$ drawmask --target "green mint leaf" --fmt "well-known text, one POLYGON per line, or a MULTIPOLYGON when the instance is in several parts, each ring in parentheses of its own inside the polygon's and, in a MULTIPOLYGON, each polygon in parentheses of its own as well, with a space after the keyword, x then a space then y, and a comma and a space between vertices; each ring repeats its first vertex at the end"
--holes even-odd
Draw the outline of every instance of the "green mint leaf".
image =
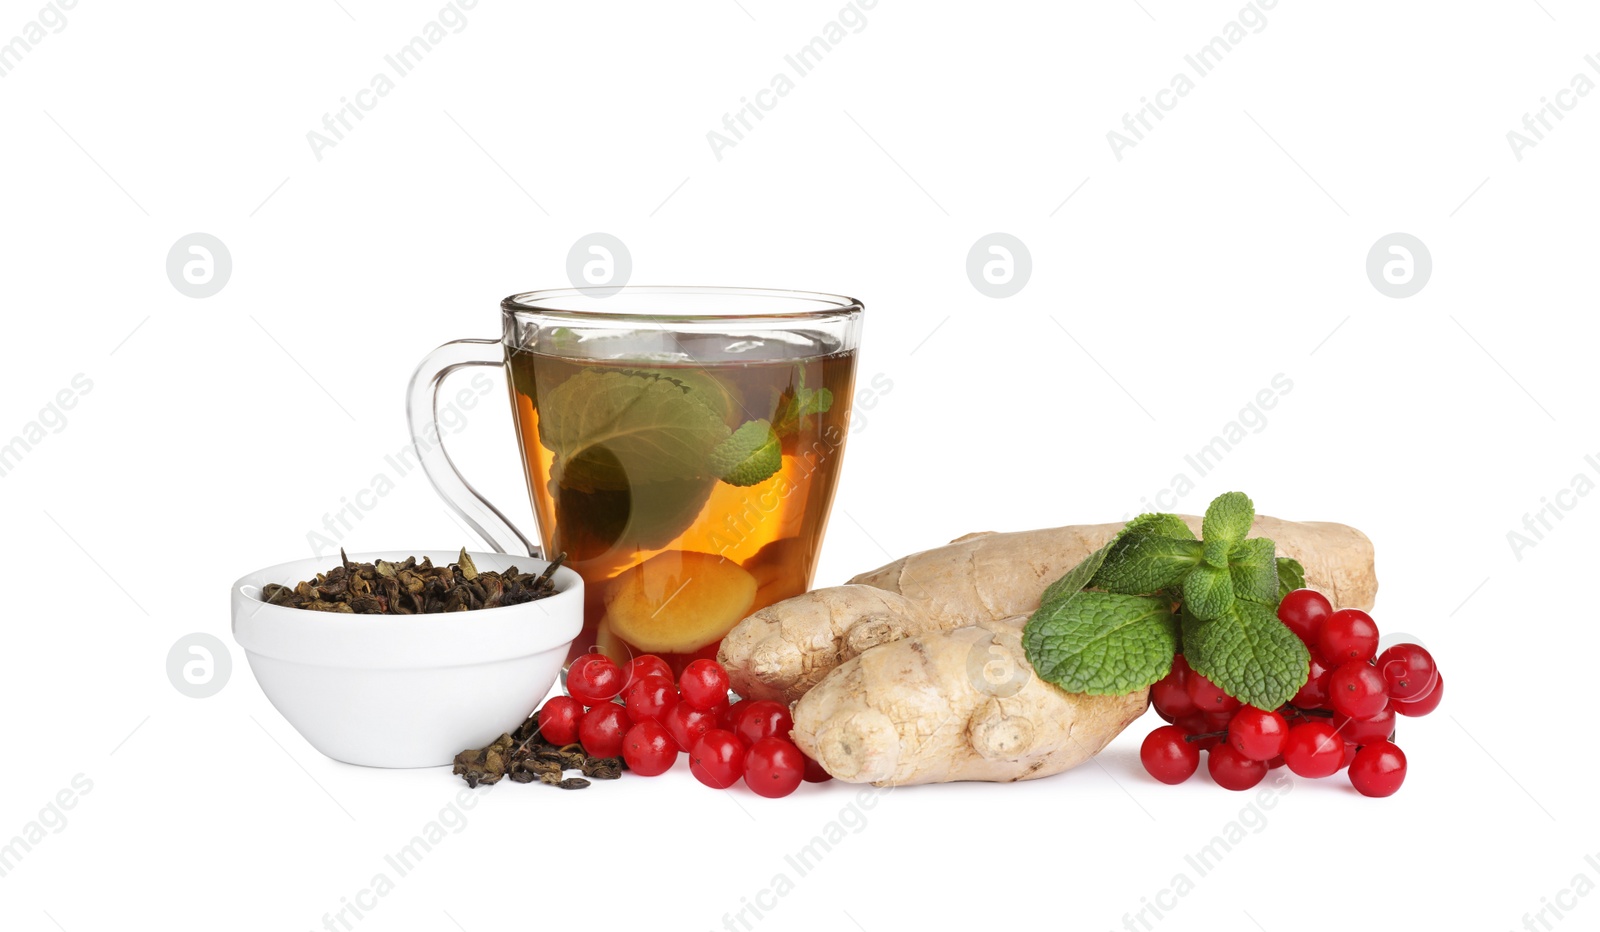
POLYGON ((782 437, 797 433, 805 417, 827 412, 832 407, 833 397, 828 388, 812 389, 805 387, 804 369, 797 366, 796 384, 780 397, 773 423, 773 430, 782 437))
POLYGON ((717 483, 715 476, 662 482, 630 490, 605 490, 588 493, 562 487, 556 502, 556 519, 551 552, 567 552, 572 561, 588 561, 604 558, 614 560, 637 551, 664 547, 692 525, 710 497, 717 483))
POLYGON ((798 415, 802 417, 809 415, 824 413, 831 409, 833 398, 832 391, 824 387, 817 389, 803 389, 796 394, 796 407, 798 415))
POLYGON ((1199 541, 1168 538, 1145 533, 1129 533, 1125 531, 1114 543, 1109 554, 1089 585, 1111 592, 1135 595, 1149 594, 1178 584, 1201 561, 1202 545, 1199 541))
POLYGON ((1089 583, 1101 566, 1116 542, 1116 538, 1091 554, 1047 588, 1041 596, 1041 609, 1052 604, 1079 594, 1089 583))
POLYGON ((1236 600, 1229 570, 1204 564, 1194 567, 1185 578, 1182 587, 1183 603, 1186 609, 1198 619, 1208 621, 1227 613, 1236 600))
POLYGON ((761 419, 745 422, 736 429, 712 451, 710 458, 711 472, 729 484, 742 487, 754 485, 766 480, 776 473, 782 464, 779 438, 768 421, 761 419))
POLYGON ((1185 606, 1180 603, 1176 612, 1179 622, 1179 637, 1177 653, 1187 657, 1186 641, 1192 630, 1202 623, 1192 615, 1185 606))
POLYGON ((1176 515, 1148 513, 1139 516, 1127 523, 1111 541, 1087 557, 1083 561, 1046 589, 1041 597, 1040 606, 1045 606, 1078 593, 1088 586, 1118 541, 1131 534, 1143 531, 1174 537, 1193 539, 1193 534, 1176 515))
POLYGON ((1277 607, 1279 584, 1274 542, 1266 538, 1252 538, 1240 542, 1234 547, 1230 556, 1229 570, 1235 597, 1277 607))
POLYGON ((621 369, 615 370, 626 374, 666 380, 678 384, 690 395, 718 413, 726 424, 737 421, 739 403, 724 384, 701 367, 676 367, 671 369, 621 369))
POLYGON ((1290 592, 1306 586, 1304 567, 1295 559, 1284 557, 1279 557, 1276 561, 1276 569, 1279 583, 1278 590, 1278 597, 1279 601, 1290 592))
POLYGON ((1203 559, 1208 565, 1220 569, 1224 569, 1228 566, 1235 543, 1223 538, 1207 538, 1203 543, 1203 559))
POLYGON ((1252 526, 1255 514, 1253 502, 1242 492, 1229 492, 1215 498, 1208 507, 1202 522, 1202 538, 1208 542, 1218 539, 1236 543, 1245 539, 1252 526))
POLYGON ((1169 672, 1177 646, 1177 622, 1167 602, 1154 598, 1097 592, 1083 592, 1036 611, 1024 628, 1023 643, 1029 662, 1041 678, 1069 692, 1119 696, 1148 686, 1169 672))
POLYGON ((1129 522, 1120 533, 1124 536, 1136 533, 1146 533, 1164 537, 1182 540, 1195 540, 1195 534, 1184 521, 1176 515, 1161 513, 1144 513, 1129 522))
POLYGON ((540 400, 539 440, 555 454, 553 476, 561 486, 583 492, 620 491, 655 482, 680 481, 705 476, 711 452, 731 434, 721 414, 688 382, 647 372, 585 369, 549 391, 540 400))
POLYGON ((1185 618, 1182 630, 1184 655, 1190 666, 1242 702, 1262 709, 1273 710, 1288 702, 1307 680, 1309 655, 1299 638, 1277 618, 1273 608, 1259 603, 1240 601, 1224 616, 1208 621, 1185 618))

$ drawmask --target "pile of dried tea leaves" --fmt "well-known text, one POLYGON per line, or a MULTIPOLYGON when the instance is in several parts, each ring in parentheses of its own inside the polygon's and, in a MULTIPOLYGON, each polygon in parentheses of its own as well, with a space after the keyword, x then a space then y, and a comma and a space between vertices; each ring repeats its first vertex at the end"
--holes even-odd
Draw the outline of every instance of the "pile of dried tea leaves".
POLYGON ((456 562, 445 567, 434 566, 428 557, 419 562, 414 556, 401 561, 352 564, 341 549, 341 564, 293 587, 270 583, 262 588, 261 598, 270 604, 319 611, 339 613, 411 615, 463 611, 519 604, 548 597, 556 593, 551 577, 566 555, 558 556, 541 574, 520 573, 515 566, 504 572, 479 571, 463 547, 456 562))
POLYGON ((530 717, 512 734, 504 734, 486 747, 461 751, 455 758, 453 773, 462 776, 470 788, 483 784, 492 785, 507 777, 514 783, 542 783, 565 789, 581 789, 590 786, 590 779, 565 776, 569 771, 578 771, 588 778, 604 780, 617 779, 624 765, 619 758, 590 758, 577 743, 558 748, 539 737, 536 717, 530 717))

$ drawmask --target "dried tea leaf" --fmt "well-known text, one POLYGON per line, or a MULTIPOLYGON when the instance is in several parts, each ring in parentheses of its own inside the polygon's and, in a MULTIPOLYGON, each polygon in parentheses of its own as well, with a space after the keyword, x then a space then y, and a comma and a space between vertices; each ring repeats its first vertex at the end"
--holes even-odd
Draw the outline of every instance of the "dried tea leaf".
POLYGON ((311 580, 301 581, 292 588, 274 583, 263 586, 259 598, 271 604, 316 611, 340 613, 411 615, 466 611, 523 603, 549 597, 556 591, 550 577, 566 556, 560 554, 541 574, 524 573, 513 567, 504 572, 480 571, 463 547, 456 562, 444 567, 435 567, 428 558, 408 557, 397 563, 381 559, 373 563, 351 564, 341 550, 341 563, 311 580))
POLYGON ((580 769, 584 775, 596 779, 604 780, 619 779, 621 772, 622 760, 615 758, 608 758, 604 759, 589 759, 580 769))
POLYGON ((491 785, 507 777, 519 784, 538 782, 566 789, 581 789, 590 785, 590 779, 565 776, 569 771, 579 771, 589 778, 604 780, 617 779, 625 768, 621 758, 594 758, 587 755, 578 743, 557 748, 539 737, 536 718, 529 717, 513 733, 503 734, 485 748, 462 750, 454 759, 453 773, 462 777, 469 787, 491 785))

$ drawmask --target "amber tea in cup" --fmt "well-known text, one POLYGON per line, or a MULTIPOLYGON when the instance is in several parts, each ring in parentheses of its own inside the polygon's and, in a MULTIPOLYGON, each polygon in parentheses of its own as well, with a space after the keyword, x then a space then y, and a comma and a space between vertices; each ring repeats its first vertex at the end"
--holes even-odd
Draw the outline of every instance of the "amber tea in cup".
POLYGON ((504 365, 508 371, 520 451, 544 552, 561 555, 586 581, 585 633, 574 642, 574 655, 596 647, 620 662, 643 653, 658 654, 677 670, 696 657, 714 657, 723 635, 745 615, 809 589, 837 482, 848 427, 861 308, 853 299, 812 293, 708 288, 625 288, 606 297, 576 289, 520 294, 504 301, 504 337, 498 341, 458 341, 436 350, 413 381, 413 427, 425 465, 443 496, 497 548, 537 549, 457 476, 442 449, 424 445, 430 422, 415 417, 445 373, 461 365, 504 365))

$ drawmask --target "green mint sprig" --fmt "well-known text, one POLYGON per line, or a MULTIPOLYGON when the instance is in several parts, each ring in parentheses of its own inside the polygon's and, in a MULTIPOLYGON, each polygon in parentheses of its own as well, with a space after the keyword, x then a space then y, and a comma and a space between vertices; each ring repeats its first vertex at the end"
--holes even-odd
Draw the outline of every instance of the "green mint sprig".
POLYGON ((1057 602, 1034 616, 1041 624, 1030 622, 1024 633, 1024 644, 1033 667, 1041 677, 1071 692, 1122 694, 1150 685, 1145 678, 1164 663, 1169 669, 1177 646, 1178 622, 1169 603, 1159 598, 1090 591, 1057 602), (1034 643, 1029 643, 1029 633, 1034 634, 1034 643))
POLYGON ((744 422, 711 452, 711 471, 729 485, 744 487, 755 485, 769 478, 781 468, 781 455, 780 438, 767 419, 758 419, 744 422))
POLYGON ((1048 588, 1025 628, 1023 642, 1029 660, 1041 677, 1073 693, 1122 694, 1148 686, 1169 672, 1175 655, 1181 652, 1192 668, 1244 703, 1271 710, 1285 704, 1306 682, 1310 658, 1302 642, 1276 618, 1276 605, 1287 592, 1304 585, 1304 568, 1293 559, 1277 558, 1272 540, 1247 537, 1255 518, 1254 505, 1243 493, 1229 492, 1212 501, 1203 519, 1200 539, 1175 515, 1145 514, 1128 523, 1117 536, 1048 588))
POLYGON ((549 391, 540 401, 539 435, 542 444, 554 454, 553 478, 563 487, 581 492, 622 491, 648 483, 690 480, 703 475, 711 452, 730 435, 718 397, 681 377, 641 370, 611 371, 586 368, 549 391))
POLYGON ((833 406, 833 393, 827 388, 808 388, 805 383, 805 369, 798 363, 795 367, 795 384, 780 396, 773 422, 773 429, 781 438, 797 434, 806 417, 825 413, 833 406))
POLYGON ((828 388, 806 388, 803 367, 797 366, 795 384, 778 399, 773 420, 750 419, 730 430, 735 402, 724 386, 702 371, 693 369, 585 369, 550 390, 540 404, 539 440, 555 457, 551 476, 561 487, 583 493, 617 492, 657 483, 693 484, 703 501, 710 487, 699 488, 702 479, 746 487, 768 480, 782 468, 782 440, 798 434, 806 419, 830 411, 834 399, 828 388))
POLYGON ((797 435, 806 418, 828 412, 833 404, 832 392, 826 388, 812 389, 805 386, 804 367, 796 365, 796 384, 779 398, 773 421, 755 420, 743 422, 712 454, 712 472, 730 485, 745 487, 759 484, 774 475, 782 466, 781 451, 783 438, 797 435))

